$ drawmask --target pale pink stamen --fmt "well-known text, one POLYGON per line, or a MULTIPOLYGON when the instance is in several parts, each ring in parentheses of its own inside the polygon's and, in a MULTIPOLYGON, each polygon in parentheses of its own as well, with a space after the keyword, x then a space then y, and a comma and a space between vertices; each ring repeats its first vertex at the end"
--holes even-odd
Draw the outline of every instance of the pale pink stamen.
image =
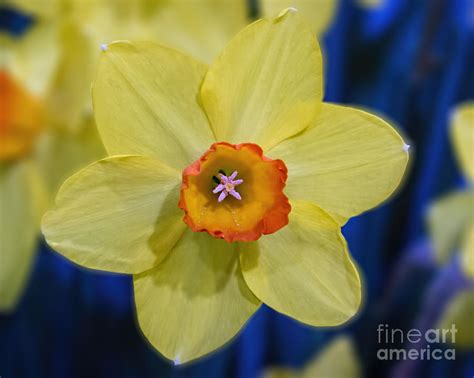
POLYGON ((213 191, 213 193, 218 193, 225 189, 225 185, 221 184, 219 184, 213 191))
POLYGON ((241 196, 235 189, 235 187, 243 183, 243 179, 234 180, 237 176, 239 172, 235 171, 229 176, 223 174, 219 174, 218 176, 221 182, 221 183, 216 186, 213 191, 214 194, 220 193, 218 198, 218 202, 222 202, 229 194, 235 198, 241 201, 241 196))
POLYGON ((241 200, 241 197, 239 193, 234 190, 230 191, 229 194, 230 194, 235 198, 239 200, 241 200))
POLYGON ((227 191, 222 191, 219 196, 218 198, 218 202, 222 202, 227 196, 228 195, 227 191))

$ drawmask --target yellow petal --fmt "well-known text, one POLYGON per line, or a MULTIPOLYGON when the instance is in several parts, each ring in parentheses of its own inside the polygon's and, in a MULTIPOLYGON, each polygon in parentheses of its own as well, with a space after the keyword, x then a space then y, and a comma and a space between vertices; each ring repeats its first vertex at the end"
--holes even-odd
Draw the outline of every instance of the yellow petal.
POLYGON ((260 0, 261 13, 266 17, 270 17, 273 16, 283 9, 289 7, 295 7, 299 11, 307 18, 316 34, 322 34, 327 28, 331 22, 338 4, 338 0, 260 0))
POLYGON ((185 226, 182 220, 182 213, 177 205, 179 196, 180 173, 151 158, 132 156, 117 156, 98 161, 82 170, 67 180, 60 189, 56 198, 56 207, 44 215, 42 226, 42 230, 49 245, 74 262, 89 268, 125 273, 138 273, 157 265, 166 255, 182 234, 185 226))
POLYGON ((79 129, 75 132, 69 132, 65 130, 54 130, 43 134, 38 142, 37 149, 35 153, 35 157, 48 188, 48 192, 54 197, 59 187, 67 178, 80 169, 95 161, 105 157, 106 153, 99 136, 92 117, 84 117, 81 121, 79 129))
POLYGON ((458 159, 464 172, 471 181, 474 182, 474 101, 471 101, 458 106, 455 110, 452 120, 452 128, 451 130, 453 142, 458 159))
MULTIPOLYGON (((474 278, 474 224, 471 224, 466 234, 465 239, 461 248, 462 254, 461 262, 465 273, 469 278, 474 278)), ((471 214, 473 209, 471 208, 471 214)))
POLYGON ((34 256, 37 238, 39 234, 39 221, 45 206, 42 184, 33 166, 28 163, 23 162, 1 167, 0 172, 0 305, 0 311, 12 311, 20 298, 27 281, 34 256))
POLYGON ((186 52, 206 62, 211 62, 237 32, 247 24, 247 8, 245 0, 213 0, 185 1, 175 0, 162 3, 151 24, 155 32, 154 35, 157 40, 186 52))
POLYGON ((317 357, 306 366, 302 374, 301 378, 327 377, 336 378, 356 378, 361 377, 361 369, 352 340, 346 336, 338 336, 329 343, 317 357))
POLYGON ((474 190, 467 192, 454 192, 433 203, 428 212, 428 223, 431 237, 438 262, 445 263, 449 258, 461 245, 461 240, 469 226, 474 220, 473 210, 474 202, 474 190))
POLYGON ((136 154, 156 157, 165 164, 182 169, 198 158, 212 143, 214 139, 205 114, 198 104, 198 91, 206 70, 206 66, 174 50, 151 43, 116 42, 108 46, 106 51, 102 53, 97 76, 93 84, 93 100, 97 125, 108 154, 136 154))
POLYGON ((59 62, 47 96, 47 104, 50 111, 51 123, 54 123, 57 127, 75 130, 79 127, 81 118, 87 105, 90 105, 90 88, 95 67, 93 63, 97 53, 95 48, 92 44, 90 38, 82 28, 73 22, 65 22, 59 26, 59 62))
POLYGON ((230 43, 212 66, 206 76, 201 90, 202 100, 217 139, 233 143, 252 142, 259 144, 265 151, 282 140, 303 130, 314 117, 322 96, 323 85, 321 53, 317 42, 310 28, 296 12, 286 11, 274 20, 261 20, 252 24, 239 33, 230 43))
POLYGON ((255 295, 263 302, 274 309, 307 324, 315 326, 335 326, 346 321, 356 313, 361 299, 361 286, 358 274, 350 258, 345 241, 340 232, 339 225, 328 215, 314 205, 306 202, 292 202, 289 225, 274 234, 264 236, 255 243, 239 244, 242 269, 245 280, 255 295))
POLYGON ((268 155, 284 160, 289 172, 286 191, 289 198, 307 200, 315 203, 341 221, 374 207, 387 198, 398 187, 407 166, 408 156, 404 142, 394 129, 378 117, 357 109, 330 104, 322 104, 315 119, 310 127, 302 133, 283 142, 270 151, 268 155))
POLYGON ((454 340, 452 340, 452 332, 449 333, 447 337, 447 341, 452 343, 457 349, 458 347, 465 348, 470 348, 474 347, 474 325, 472 319, 472 315, 474 312, 474 290, 470 289, 460 293, 450 302, 446 311, 442 316, 438 326, 441 329, 451 329, 454 324, 457 330, 454 340))
POLYGON ((139 324, 144 334, 155 348, 167 358, 179 363, 184 363, 209 353, 220 347, 231 339, 258 308, 260 303, 250 291, 243 280, 235 245, 202 233, 195 233, 188 229, 182 238, 164 261, 154 269, 134 276, 135 301, 139 324))

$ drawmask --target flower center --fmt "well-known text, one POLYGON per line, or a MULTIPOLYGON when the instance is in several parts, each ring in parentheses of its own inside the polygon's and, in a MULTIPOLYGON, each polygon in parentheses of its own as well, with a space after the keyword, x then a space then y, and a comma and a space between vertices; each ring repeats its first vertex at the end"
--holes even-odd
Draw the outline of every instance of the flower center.
POLYGON ((288 223, 288 215, 291 209, 287 198, 283 192, 287 177, 287 170, 285 164, 280 160, 273 160, 265 157, 261 148, 255 144, 247 143, 236 145, 223 142, 213 144, 200 159, 189 166, 183 172, 183 179, 179 207, 185 211, 184 222, 195 232, 207 232, 215 237, 224 239, 230 242, 237 241, 249 241, 256 240, 264 234, 269 234, 277 231, 288 223))
POLYGON ((23 88, 17 83, 4 71, 0 70, 0 101, 1 105, 0 114, 0 160, 12 160, 23 156, 30 152, 42 124, 41 119, 41 110, 38 102, 23 88))
POLYGON ((226 176, 224 173, 220 172, 218 176, 220 180, 219 184, 213 191, 214 194, 220 193, 218 198, 218 202, 222 202, 229 194, 235 198, 241 201, 241 196, 235 189, 235 187, 243 183, 243 179, 239 179, 235 180, 239 172, 235 171, 229 176, 226 176))

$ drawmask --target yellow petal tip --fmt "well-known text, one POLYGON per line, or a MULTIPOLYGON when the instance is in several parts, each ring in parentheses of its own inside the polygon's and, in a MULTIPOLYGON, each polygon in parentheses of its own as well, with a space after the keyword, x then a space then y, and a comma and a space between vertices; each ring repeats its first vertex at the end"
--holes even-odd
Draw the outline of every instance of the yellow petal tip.
POLYGON ((280 12, 277 17, 277 20, 282 18, 288 14, 291 13, 297 13, 298 11, 299 10, 295 7, 288 7, 280 12))

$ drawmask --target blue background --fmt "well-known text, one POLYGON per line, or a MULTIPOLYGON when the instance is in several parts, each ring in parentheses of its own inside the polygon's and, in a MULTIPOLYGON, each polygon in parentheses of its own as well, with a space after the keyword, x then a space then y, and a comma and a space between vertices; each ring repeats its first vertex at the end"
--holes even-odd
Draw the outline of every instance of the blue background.
MULTIPOLYGON (((412 145, 412 164, 405 186, 388 204, 352 220, 343 228, 351 250, 363 273, 366 293, 365 304, 359 316, 345 327, 338 329, 316 329, 304 326, 265 307, 258 312, 239 336, 224 348, 194 364, 175 367, 157 354, 138 332, 133 306, 131 281, 129 277, 82 270, 42 245, 25 295, 17 311, 10 315, 0 315, 0 377, 255 377, 268 365, 302 366, 336 334, 343 333, 353 335, 366 377, 472 377, 474 373, 474 354, 458 351, 456 361, 381 362, 377 360, 377 324, 382 323, 406 329, 414 327, 429 328, 455 292, 468 284, 462 276, 456 258, 444 267, 435 267, 424 224, 426 207, 435 198, 465 184, 454 158, 448 135, 448 121, 453 106, 468 99, 474 99, 474 0, 386 0, 381 9, 369 10, 358 7, 351 1, 342 0, 335 19, 322 42, 326 57, 326 100, 370 108, 398 124, 412 145)), ((34 21, 6 8, 0 10, 0 28, 18 35, 34 21)))

